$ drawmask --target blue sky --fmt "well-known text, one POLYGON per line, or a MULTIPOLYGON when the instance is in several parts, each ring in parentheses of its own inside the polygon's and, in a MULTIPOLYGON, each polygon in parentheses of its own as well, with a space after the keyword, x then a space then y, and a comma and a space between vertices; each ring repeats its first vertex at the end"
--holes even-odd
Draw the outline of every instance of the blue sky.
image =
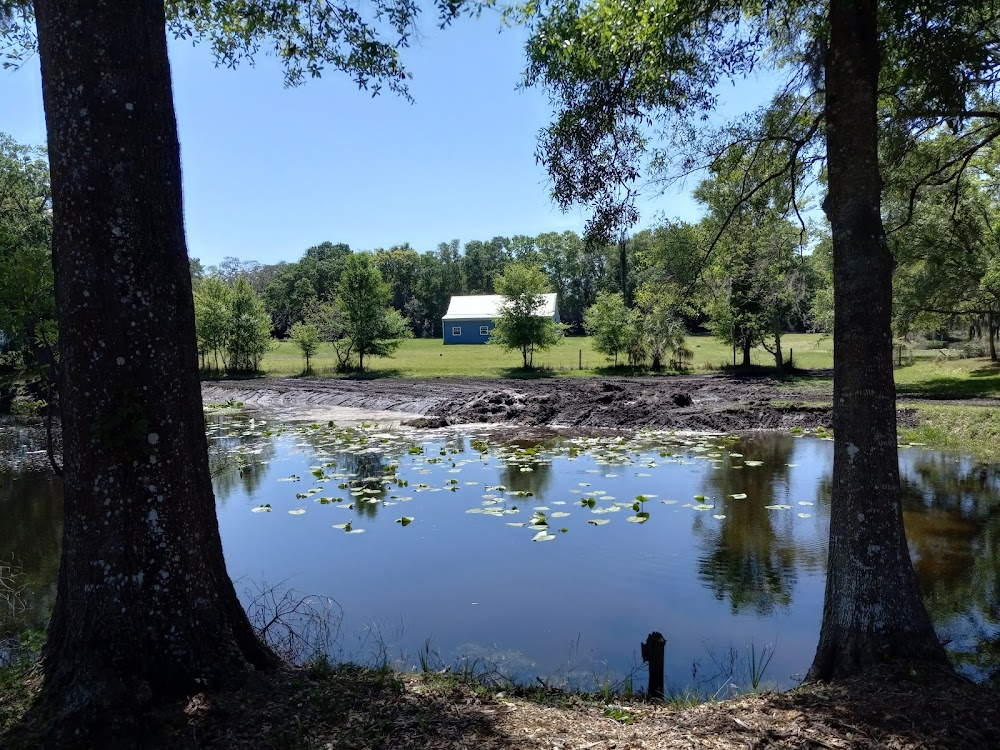
MULTIPOLYGON (((544 92, 516 90, 524 62, 524 30, 503 30, 495 17, 462 20, 441 32, 430 17, 423 19, 420 38, 402 54, 414 77, 410 89, 417 102, 412 105, 388 92, 374 98, 360 90, 344 75, 332 72, 292 90, 283 88, 280 65, 268 57, 236 70, 215 68, 207 48, 172 42, 170 49, 184 180, 186 229, 190 254, 211 265, 230 255, 266 263, 297 260, 306 248, 323 241, 345 242, 355 249, 370 249, 408 242, 421 252, 453 238, 467 240, 572 229, 581 232, 586 216, 581 210, 562 214, 549 200, 546 174, 534 161, 536 133, 549 121, 550 111, 544 92)), ((0 71, 0 129, 23 143, 44 144, 45 131, 37 57, 18 72, 0 71)), ((696 219, 701 211, 683 190, 644 201, 642 227, 660 216, 696 219)), ((728 109, 736 113, 757 102, 764 86, 753 81, 722 91, 728 109)))

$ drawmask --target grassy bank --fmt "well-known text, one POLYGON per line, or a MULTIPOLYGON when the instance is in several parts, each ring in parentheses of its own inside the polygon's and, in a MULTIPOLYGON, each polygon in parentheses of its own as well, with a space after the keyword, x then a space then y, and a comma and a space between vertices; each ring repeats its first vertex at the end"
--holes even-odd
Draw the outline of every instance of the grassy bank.
POLYGON ((919 416, 919 424, 914 428, 899 428, 899 438, 902 443, 920 443, 932 448, 963 451, 985 460, 994 461, 1000 459, 1000 410, 986 406, 941 405, 921 403, 915 405, 919 416))

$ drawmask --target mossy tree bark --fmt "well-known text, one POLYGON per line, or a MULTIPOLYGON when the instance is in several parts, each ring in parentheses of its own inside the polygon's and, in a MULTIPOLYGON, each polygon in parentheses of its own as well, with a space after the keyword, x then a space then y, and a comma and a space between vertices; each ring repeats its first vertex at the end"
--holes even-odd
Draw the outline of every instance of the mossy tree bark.
POLYGON ((168 61, 163 0, 35 0, 54 205, 53 255, 60 336, 65 502, 64 546, 55 607, 44 652, 43 712, 66 730, 127 716, 144 703, 230 682, 254 670, 276 666, 276 658, 257 638, 242 609, 224 564, 209 470, 198 372, 191 283, 183 227, 179 152, 168 61))
POLYGON ((877 152, 878 130, 876 115, 879 54, 876 0, 830 0, 830 41, 826 64, 828 192, 824 207, 832 227, 835 308, 834 347, 834 424, 835 440, 828 571, 821 636, 808 679, 830 679, 862 671, 880 663, 902 659, 948 663, 921 599, 904 534, 898 464, 891 325, 893 259, 887 247, 880 213, 881 183, 877 152))

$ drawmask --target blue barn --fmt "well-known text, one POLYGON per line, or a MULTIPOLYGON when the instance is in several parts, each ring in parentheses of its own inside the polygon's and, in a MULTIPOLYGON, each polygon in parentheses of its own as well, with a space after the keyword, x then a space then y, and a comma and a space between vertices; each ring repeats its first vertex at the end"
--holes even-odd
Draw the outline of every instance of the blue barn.
MULTIPOLYGON (((472 295, 470 296, 452 296, 447 313, 443 317, 443 344, 479 344, 486 343, 495 325, 505 298, 501 295, 472 295)), ((559 322, 559 317, 556 293, 545 294, 536 315, 553 318, 554 322, 559 322)))

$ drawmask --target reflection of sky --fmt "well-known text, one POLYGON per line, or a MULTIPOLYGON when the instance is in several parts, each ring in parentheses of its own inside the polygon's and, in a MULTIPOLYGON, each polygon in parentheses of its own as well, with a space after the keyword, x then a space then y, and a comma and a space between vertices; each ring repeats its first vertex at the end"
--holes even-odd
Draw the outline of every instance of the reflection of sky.
MULTIPOLYGON (((484 455, 450 433, 423 442, 421 454, 408 453, 416 438, 369 431, 363 445, 358 432, 338 446, 324 430, 305 431, 238 420, 211 420, 209 430, 218 513, 228 567, 233 577, 287 584, 301 591, 333 596, 344 609, 343 657, 368 658, 377 636, 361 646, 358 635, 374 624, 393 653, 413 656, 426 640, 448 661, 463 654, 502 657, 529 679, 561 669, 585 685, 590 675, 621 674, 638 662, 639 643, 654 629, 667 636, 667 681, 675 687, 689 686, 694 662, 704 691, 718 688, 716 664, 732 646, 744 660, 747 646, 778 645, 766 677, 786 687, 809 667, 818 637, 823 598, 832 442, 780 434, 747 436, 733 445, 704 449, 695 437, 680 456, 660 456, 661 446, 635 443, 614 450, 632 463, 607 463, 607 445, 572 452, 568 443, 521 464, 494 447, 484 455), (654 496, 642 506, 651 516, 643 526, 625 522, 632 509, 598 515, 579 504, 582 497, 596 497, 595 510, 641 495, 654 496), (534 496, 506 496, 495 508, 520 511, 499 517, 465 512, 483 506, 486 487, 500 484, 534 496), (392 477, 400 479, 382 494, 352 497, 345 475, 392 477), (544 504, 555 540, 533 543, 534 530, 506 525, 527 520, 544 504), (350 535, 332 526, 348 522, 365 533, 350 535), (693 510, 695 495, 704 495, 710 510, 693 510), (415 519, 405 528, 394 521, 404 515, 415 519), (599 527, 585 523, 592 518, 611 521, 599 527), (249 512, 269 502, 271 513, 249 512), (320 481, 311 472, 318 468, 330 478, 320 481), (321 504, 320 497, 345 499, 321 504)), ((912 449, 900 452, 905 514, 910 546, 927 603, 940 633, 973 674, 983 674, 998 650, 984 649, 985 640, 998 634, 1000 552, 1000 469, 946 453, 912 449)), ((36 591, 50 592, 58 563, 59 487, 34 475, 0 477, 0 557, 13 554, 27 567, 36 591)))
MULTIPOLYGON (((520 652, 535 662, 538 675, 561 668, 578 637, 577 670, 590 675, 594 660, 607 661, 612 672, 624 671, 637 659, 638 645, 652 629, 666 634, 669 681, 688 685, 693 661, 701 660, 700 676, 714 674, 710 653, 778 642, 769 673, 784 686, 808 667, 819 629, 827 508, 815 495, 820 472, 829 464, 830 444, 782 437, 781 464, 776 473, 772 453, 757 437, 740 446, 720 448, 721 462, 694 453, 677 460, 647 446, 624 452, 633 465, 600 464, 590 451, 574 457, 559 449, 528 473, 498 458, 495 450, 483 457, 463 443, 464 452, 440 456, 443 443, 427 442, 423 456, 411 456, 402 445, 389 447, 384 463, 400 463, 398 473, 410 486, 390 489, 382 499, 393 503, 392 495, 413 497, 366 519, 340 507, 352 498, 332 479, 310 498, 295 498, 316 485, 309 468, 319 463, 312 451, 322 440, 289 433, 278 439, 267 477, 253 496, 233 497, 219 513, 228 565, 233 575, 288 582, 300 590, 334 596, 345 610, 345 629, 349 634, 373 622, 403 623, 404 633, 392 646, 411 655, 427 638, 447 658, 461 644, 520 652), (699 573, 699 562, 718 545, 727 520, 712 517, 721 513, 770 528, 762 538, 781 545, 789 605, 774 606, 763 614, 752 607, 734 607, 730 599, 753 598, 753 592, 731 593, 755 583, 752 575, 721 582, 719 589, 733 594, 718 597, 699 573), (580 499, 599 489, 597 508, 643 495, 657 495, 643 507, 652 516, 645 525, 625 522, 632 509, 599 515, 579 506, 580 499), (535 495, 530 497, 507 496, 499 508, 519 507, 520 513, 498 517, 465 512, 482 506, 486 486, 500 484, 535 495), (508 527, 507 522, 527 521, 539 505, 548 505, 553 542, 532 543, 533 529, 508 527), (753 488, 745 500, 725 499, 714 491, 723 472, 733 493, 753 488), (732 450, 765 465, 732 469, 742 461, 725 457, 732 450), (700 493, 716 508, 700 512, 688 507, 700 493), (332 525, 348 521, 366 533, 348 536, 332 525), (345 502, 320 505, 316 498, 343 495, 345 502), (741 515, 735 503, 752 504, 758 511, 741 515), (405 514, 416 519, 405 529, 394 521, 405 514), (792 504, 793 510, 765 510, 771 504, 792 504), (610 519, 605 526, 589 526, 587 519, 610 519), (248 512, 270 502, 272 513, 248 512), (288 515, 288 510, 305 507, 305 515, 288 515), (571 513, 567 518, 550 518, 557 511, 571 513), (276 481, 296 474, 300 482, 276 481), (457 492, 444 489, 457 479, 457 492)), ((735 527, 725 537, 758 539, 757 529, 735 527)), ((351 466, 342 453, 330 474, 351 466)), ((726 577, 726 567, 708 574, 726 577)))

